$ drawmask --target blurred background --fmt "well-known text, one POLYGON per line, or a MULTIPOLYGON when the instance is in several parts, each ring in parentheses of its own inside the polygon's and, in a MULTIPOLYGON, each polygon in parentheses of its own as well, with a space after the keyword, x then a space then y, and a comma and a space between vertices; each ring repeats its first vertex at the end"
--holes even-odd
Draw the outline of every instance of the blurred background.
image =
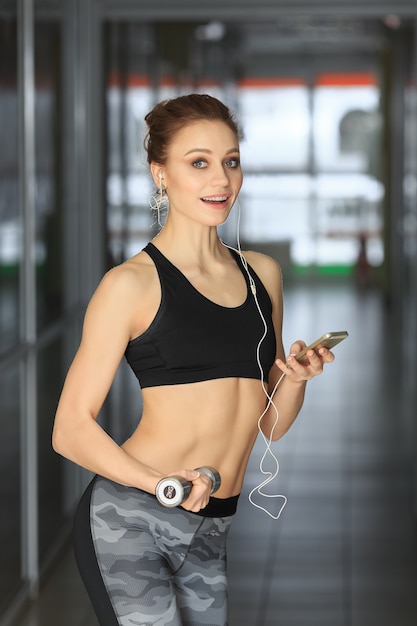
MULTIPOLYGON (((282 486, 291 497, 282 518, 277 523, 248 507, 242 496, 241 515, 230 540, 232 625, 409 626, 417 624, 417 558, 416 547, 417 475, 416 462, 417 427, 417 8, 414 1, 334 0, 239 0, 140 0, 0 0, 0 593, 0 625, 95 625, 74 569, 69 543, 73 509, 90 476, 54 454, 49 444, 55 408, 68 366, 78 345, 85 306, 105 270, 139 251, 157 231, 148 200, 153 191, 143 148, 144 116, 158 100, 192 92, 210 93, 234 109, 245 133, 241 148, 245 177, 241 197, 241 247, 262 250, 279 260, 284 276, 286 346, 298 336, 310 341, 330 330, 349 330, 350 339, 335 350, 338 358, 332 372, 311 384, 302 418, 281 444, 282 486)), ((140 392, 123 362, 100 418, 104 428, 118 441, 126 439, 140 416, 140 392)), ((227 242, 235 245, 237 220, 234 214, 220 232, 227 242)), ((255 451, 245 490, 257 484, 259 469, 255 451)))

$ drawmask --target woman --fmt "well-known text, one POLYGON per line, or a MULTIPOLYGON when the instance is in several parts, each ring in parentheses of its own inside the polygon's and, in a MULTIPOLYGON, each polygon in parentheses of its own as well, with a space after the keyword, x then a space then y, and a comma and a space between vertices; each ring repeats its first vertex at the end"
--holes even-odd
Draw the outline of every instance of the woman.
POLYGON ((170 206, 164 227, 147 248, 106 274, 87 308, 82 341, 67 376, 57 411, 53 435, 54 450, 96 474, 82 499, 75 518, 74 537, 77 561, 101 625, 162 624, 166 626, 227 625, 226 539, 242 485, 248 459, 260 427, 266 438, 277 440, 290 428, 303 403, 306 381, 321 373, 324 363, 333 361, 334 355, 324 348, 308 352, 308 360, 299 364, 294 355, 306 346, 302 340, 292 344, 290 356, 285 360, 281 337, 283 311, 280 268, 274 260, 253 251, 240 254, 225 246, 218 236, 217 227, 226 221, 243 183, 239 157, 239 131, 232 114, 221 102, 210 96, 193 94, 160 103, 145 117, 148 127, 146 143, 150 171, 161 196, 166 195, 170 206), (136 431, 120 447, 96 424, 97 417, 124 354, 139 380, 143 396, 143 413, 136 431), (192 484, 190 495, 179 507, 167 508, 154 495, 159 480, 171 475, 181 476, 192 484), (204 466, 216 467, 221 477, 220 489, 211 497, 212 482, 206 472, 194 469, 204 466))

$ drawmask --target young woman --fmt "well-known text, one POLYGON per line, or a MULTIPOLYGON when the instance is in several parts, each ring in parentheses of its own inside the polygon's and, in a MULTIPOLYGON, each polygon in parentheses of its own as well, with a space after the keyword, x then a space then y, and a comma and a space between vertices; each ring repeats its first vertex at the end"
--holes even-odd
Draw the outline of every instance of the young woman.
POLYGON ((280 269, 275 260, 255 252, 236 253, 221 242, 216 228, 226 221, 242 185, 238 127, 229 109, 212 96, 192 94, 159 103, 146 117, 148 128, 146 144, 150 170, 160 196, 166 195, 170 206, 164 227, 145 249, 104 276, 87 309, 81 343, 67 376, 57 411, 53 434, 54 450, 96 474, 78 506, 74 528, 75 550, 79 567, 101 626, 163 625, 168 626, 227 625, 226 538, 242 486, 247 462, 258 433, 258 418, 265 437, 276 440, 288 430, 302 407, 306 381, 321 373, 324 365, 335 358, 329 350, 310 351, 302 365, 294 357, 306 344, 297 340, 285 359, 281 336, 283 310, 280 269), (95 421, 124 355, 142 385, 143 413, 134 434, 119 447, 95 421), (191 493, 180 507, 165 507, 154 494, 162 477, 177 475, 192 483, 191 493), (222 481, 214 497, 209 472, 195 469, 205 466, 217 469, 222 481), (272 405, 265 391, 274 394, 272 405))

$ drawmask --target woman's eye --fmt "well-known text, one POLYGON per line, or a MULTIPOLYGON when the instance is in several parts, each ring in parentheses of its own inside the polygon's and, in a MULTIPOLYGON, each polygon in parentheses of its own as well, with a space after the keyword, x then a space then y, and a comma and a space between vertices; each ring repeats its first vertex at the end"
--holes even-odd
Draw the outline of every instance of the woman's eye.
POLYGON ((206 167, 206 162, 202 159, 200 159, 193 162, 193 166, 200 169, 206 167))
POLYGON ((239 166, 240 165, 240 161, 238 158, 234 158, 232 159, 228 159, 230 160, 226 161, 226 166, 231 168, 235 168, 239 166))

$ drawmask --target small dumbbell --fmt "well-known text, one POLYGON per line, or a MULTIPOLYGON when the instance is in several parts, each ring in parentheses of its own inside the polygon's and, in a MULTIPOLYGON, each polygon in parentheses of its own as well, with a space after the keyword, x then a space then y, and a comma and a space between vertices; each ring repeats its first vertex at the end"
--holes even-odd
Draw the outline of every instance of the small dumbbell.
MULTIPOLYGON (((161 504, 167 507, 174 507, 179 505, 187 499, 191 491, 192 483, 180 476, 170 476, 160 480, 156 487, 156 497, 161 504)), ((220 488, 221 482, 221 478, 219 473, 215 468, 208 466, 200 467, 195 470, 206 475, 211 480, 212 484, 210 494, 214 493, 220 488)))

